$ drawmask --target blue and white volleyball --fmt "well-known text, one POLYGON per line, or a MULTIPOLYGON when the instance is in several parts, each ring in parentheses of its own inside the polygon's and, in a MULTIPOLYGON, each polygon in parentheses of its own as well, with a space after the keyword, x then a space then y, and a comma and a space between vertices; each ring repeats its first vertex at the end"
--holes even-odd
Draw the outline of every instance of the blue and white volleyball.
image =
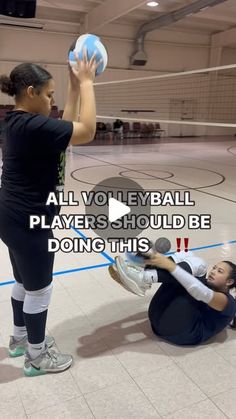
POLYGON ((84 59, 83 58, 83 52, 84 48, 86 49, 88 58, 90 61, 95 51, 96 55, 96 62, 102 61, 101 62, 96 71, 96 76, 102 73, 105 69, 108 61, 108 57, 106 49, 98 36, 91 34, 85 34, 80 36, 70 49, 69 54, 69 61, 71 66, 76 65, 74 54, 74 50, 80 60, 84 59))

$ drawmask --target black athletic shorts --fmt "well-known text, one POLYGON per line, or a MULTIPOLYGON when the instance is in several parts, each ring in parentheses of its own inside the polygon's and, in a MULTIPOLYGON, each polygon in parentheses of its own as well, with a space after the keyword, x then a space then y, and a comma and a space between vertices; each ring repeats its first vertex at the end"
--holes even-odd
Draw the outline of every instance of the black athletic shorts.
POLYGON ((30 230, 29 225, 29 220, 26 224, 22 214, 22 218, 11 208, 6 207, 0 200, 0 238, 8 248, 14 276, 16 281, 23 284, 24 288, 29 291, 39 290, 49 285, 52 280, 54 257, 54 253, 48 253, 48 240, 53 237, 52 231, 39 229, 35 230, 30 230))

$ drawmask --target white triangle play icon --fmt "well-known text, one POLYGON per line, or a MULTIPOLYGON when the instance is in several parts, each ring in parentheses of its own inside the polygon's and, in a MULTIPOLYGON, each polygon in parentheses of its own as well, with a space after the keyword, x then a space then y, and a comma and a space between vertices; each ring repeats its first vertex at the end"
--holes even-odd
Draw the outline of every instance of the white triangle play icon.
POLYGON ((130 207, 117 200, 113 198, 110 198, 109 201, 109 207, 108 214, 109 222, 113 222, 127 214, 131 211, 130 207))

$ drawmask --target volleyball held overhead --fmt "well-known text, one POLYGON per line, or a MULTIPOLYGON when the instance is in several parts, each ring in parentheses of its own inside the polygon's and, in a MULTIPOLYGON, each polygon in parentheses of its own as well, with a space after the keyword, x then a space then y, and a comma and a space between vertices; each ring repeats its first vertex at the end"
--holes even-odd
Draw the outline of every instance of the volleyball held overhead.
POLYGON ((101 62, 96 71, 96 77, 103 72, 107 66, 108 58, 107 52, 105 47, 98 36, 91 34, 85 34, 80 36, 77 40, 71 47, 69 53, 69 61, 71 66, 76 65, 74 54, 74 50, 81 61, 83 58, 83 54, 84 48, 86 49, 88 58, 90 61, 95 51, 96 55, 96 62, 102 61, 101 62))

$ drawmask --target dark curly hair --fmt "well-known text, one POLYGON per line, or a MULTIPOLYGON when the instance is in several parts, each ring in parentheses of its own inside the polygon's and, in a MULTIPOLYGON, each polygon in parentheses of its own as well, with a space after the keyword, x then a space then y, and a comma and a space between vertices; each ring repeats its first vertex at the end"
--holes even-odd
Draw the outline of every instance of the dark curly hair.
POLYGON ((8 94, 10 96, 19 96, 26 87, 32 86, 40 92, 41 88, 51 79, 52 79, 52 75, 46 70, 40 66, 35 64, 29 63, 24 63, 15 67, 11 72, 9 77, 5 75, 0 76, 0 90, 4 93, 8 94))

